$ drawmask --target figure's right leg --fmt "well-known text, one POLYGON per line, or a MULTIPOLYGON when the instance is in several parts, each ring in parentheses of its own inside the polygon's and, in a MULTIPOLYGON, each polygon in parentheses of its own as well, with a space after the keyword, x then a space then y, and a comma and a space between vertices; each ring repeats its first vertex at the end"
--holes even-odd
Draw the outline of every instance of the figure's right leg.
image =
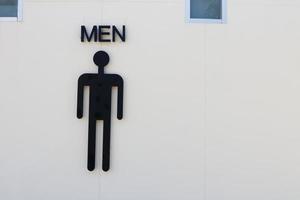
POLYGON ((87 167, 89 171, 93 171, 95 168, 95 160, 96 142, 96 120, 95 118, 90 116, 89 119, 88 136, 88 160, 87 167))

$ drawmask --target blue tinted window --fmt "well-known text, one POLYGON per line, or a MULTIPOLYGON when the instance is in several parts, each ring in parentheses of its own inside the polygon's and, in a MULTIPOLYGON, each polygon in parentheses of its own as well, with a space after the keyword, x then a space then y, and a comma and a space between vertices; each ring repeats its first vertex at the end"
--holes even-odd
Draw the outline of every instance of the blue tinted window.
POLYGON ((0 17, 17 17, 18 15, 18 0, 0 0, 0 17))
POLYGON ((222 0, 190 0, 190 18, 193 19, 222 19, 222 0))

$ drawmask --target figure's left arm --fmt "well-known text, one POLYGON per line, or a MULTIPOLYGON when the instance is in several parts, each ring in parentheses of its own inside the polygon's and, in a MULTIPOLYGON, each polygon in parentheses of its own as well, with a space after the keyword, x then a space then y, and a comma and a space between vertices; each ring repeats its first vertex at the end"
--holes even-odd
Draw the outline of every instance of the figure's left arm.
POLYGON ((117 102, 117 117, 118 119, 122 119, 123 117, 123 96, 124 86, 124 82, 121 76, 117 75, 115 76, 116 86, 118 87, 117 102))

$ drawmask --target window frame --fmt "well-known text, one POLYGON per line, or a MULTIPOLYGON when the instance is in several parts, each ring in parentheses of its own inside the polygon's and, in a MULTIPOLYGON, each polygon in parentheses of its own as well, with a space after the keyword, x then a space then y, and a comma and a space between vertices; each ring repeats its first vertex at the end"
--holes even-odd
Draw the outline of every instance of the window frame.
POLYGON ((209 23, 214 24, 214 23, 218 24, 222 24, 227 22, 227 0, 221 0, 222 2, 222 15, 221 19, 214 19, 196 18, 191 18, 191 14, 190 3, 191 0, 186 0, 186 22, 191 23, 209 23))
POLYGON ((0 17, 0 22, 15 22, 22 21, 23 19, 23 0, 18 0, 18 8, 17 17, 0 17))

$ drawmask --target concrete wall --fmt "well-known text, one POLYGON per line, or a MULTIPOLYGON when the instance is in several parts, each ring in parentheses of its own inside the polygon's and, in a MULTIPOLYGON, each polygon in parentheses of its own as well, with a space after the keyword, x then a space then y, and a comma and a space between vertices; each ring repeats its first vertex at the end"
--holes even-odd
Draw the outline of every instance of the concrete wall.
POLYGON ((299 67, 300 3, 295 0, 228 0, 228 21, 227 25, 213 24, 185 24, 185 0, 113 0, 109 1, 85 0, 24 0, 24 21, 19 23, 13 22, 0 22, 0 89, 1 93, 0 108, 0 199, 7 200, 98 200, 242 200, 295 200, 300 198, 300 153, 300 102, 300 71, 299 67), (112 147, 112 167, 110 173, 101 172, 101 130, 98 135, 97 171, 90 173, 86 169, 87 135, 87 111, 83 120, 76 119, 76 91, 77 79, 80 74, 97 70, 92 61, 93 52, 104 49, 111 54, 111 62, 106 71, 118 73, 125 79, 125 103, 124 118, 121 122, 116 119, 116 107, 113 108, 112 147), (108 24, 127 25, 127 43, 104 44, 80 42, 80 27, 81 25, 108 24))

